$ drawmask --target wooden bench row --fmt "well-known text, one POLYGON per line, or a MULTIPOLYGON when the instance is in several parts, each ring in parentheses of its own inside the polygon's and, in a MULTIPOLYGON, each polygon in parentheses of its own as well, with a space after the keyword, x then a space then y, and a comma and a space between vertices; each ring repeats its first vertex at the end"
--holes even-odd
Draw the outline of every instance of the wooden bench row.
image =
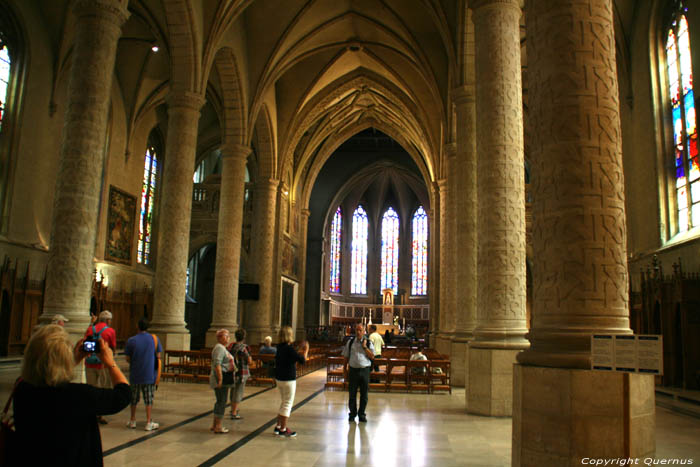
MULTIPOLYGON (((413 360, 402 358, 378 358, 373 361, 373 367, 370 373, 370 389, 388 392, 392 390, 412 391, 424 391, 431 394, 437 391, 446 391, 451 393, 450 370, 450 363, 449 359, 421 360, 413 360)), ((327 357, 327 373, 326 388, 348 389, 348 367, 345 357, 327 357)))

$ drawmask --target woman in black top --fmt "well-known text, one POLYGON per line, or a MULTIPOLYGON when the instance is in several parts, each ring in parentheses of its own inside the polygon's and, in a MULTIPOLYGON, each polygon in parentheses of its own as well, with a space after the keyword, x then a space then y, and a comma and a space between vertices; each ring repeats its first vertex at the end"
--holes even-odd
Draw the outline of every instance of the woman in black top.
POLYGON ((86 466, 103 466, 101 439, 97 416, 117 413, 126 407, 131 399, 130 388, 125 377, 115 363, 111 349, 102 339, 98 339, 99 356, 104 365, 108 368, 114 389, 104 389, 82 384, 71 383, 74 369, 87 355, 83 350, 83 339, 73 348, 67 333, 60 325, 48 325, 40 328, 30 339, 25 350, 21 379, 13 395, 14 420, 18 442, 14 453, 17 465, 86 466))
POLYGON ((293 333, 290 326, 283 326, 279 332, 279 341, 275 358, 275 375, 277 386, 280 392, 281 399, 281 403, 277 419, 277 424, 274 430, 275 434, 290 437, 296 436, 296 432, 291 431, 287 427, 287 422, 290 415, 294 398, 296 386, 296 362, 304 364, 308 355, 309 345, 305 340, 301 345, 301 355, 292 347, 293 337, 293 333))

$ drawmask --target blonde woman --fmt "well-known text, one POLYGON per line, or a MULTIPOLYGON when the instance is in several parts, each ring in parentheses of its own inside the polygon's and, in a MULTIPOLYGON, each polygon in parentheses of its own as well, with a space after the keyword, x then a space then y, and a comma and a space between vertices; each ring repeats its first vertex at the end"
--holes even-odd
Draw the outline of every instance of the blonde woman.
POLYGON ((276 435, 290 437, 294 437, 297 433, 288 429, 287 424, 293 404, 296 386, 296 362, 304 364, 308 355, 309 347, 308 342, 304 341, 300 346, 301 354, 296 351, 292 346, 293 338, 293 332, 291 326, 283 326, 279 332, 279 341, 275 358, 275 375, 277 386, 280 392, 281 400, 280 408, 278 412, 277 423, 274 431, 276 435))
POLYGON ((219 434, 230 432, 227 428, 222 426, 222 420, 225 414, 228 392, 232 385, 233 381, 227 385, 224 381, 224 372, 231 372, 235 369, 232 355, 226 348, 230 338, 229 331, 225 329, 219 329, 216 334, 217 343, 212 350, 210 381, 210 386, 214 390, 216 399, 213 412, 214 418, 210 431, 219 434))
POLYGON ((89 465, 102 466, 102 446, 97 416, 119 413, 130 403, 130 388, 125 377, 115 363, 111 348, 101 338, 97 342, 97 354, 108 372, 113 388, 99 388, 85 384, 71 383, 75 367, 89 354, 83 350, 83 339, 73 346, 63 326, 52 324, 39 328, 30 339, 25 349, 21 378, 14 394, 14 421, 19 442, 16 448, 24 464, 63 466, 89 465))

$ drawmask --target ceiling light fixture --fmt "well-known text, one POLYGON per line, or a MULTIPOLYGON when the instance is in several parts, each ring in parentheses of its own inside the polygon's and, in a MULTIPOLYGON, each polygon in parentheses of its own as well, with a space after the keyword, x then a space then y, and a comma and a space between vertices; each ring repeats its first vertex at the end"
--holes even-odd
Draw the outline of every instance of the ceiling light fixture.
POLYGON ((157 53, 159 50, 159 46, 155 45, 153 45, 151 49, 153 51, 151 52, 157 53))

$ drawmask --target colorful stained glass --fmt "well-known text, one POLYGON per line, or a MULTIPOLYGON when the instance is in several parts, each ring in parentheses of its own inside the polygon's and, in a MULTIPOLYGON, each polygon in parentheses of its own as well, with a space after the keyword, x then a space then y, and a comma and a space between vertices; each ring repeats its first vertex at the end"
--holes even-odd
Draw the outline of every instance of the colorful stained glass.
POLYGON ((137 247, 137 262, 143 264, 151 264, 151 259, 152 226, 153 216, 153 211, 155 202, 156 180, 158 165, 157 153, 153 147, 149 147, 146 152, 142 190, 139 230, 139 235, 137 247))
POLYGON ((398 270, 399 248, 399 217, 395 210, 390 206, 383 216, 382 221, 381 248, 381 290, 388 288, 393 289, 394 294, 398 294, 398 270))
POLYGON ((358 206, 353 214, 351 256, 351 294, 367 294, 367 267, 368 245, 368 217, 362 206, 358 206))
POLYGON ((340 267, 342 228, 342 212, 339 206, 336 211, 331 225, 330 240, 330 292, 338 293, 341 291, 340 286, 340 267))
POLYGON ((1 40, 0 42, 0 132, 2 129, 6 110, 7 92, 9 86, 11 67, 11 61, 8 48, 1 40))
POLYGON ((425 211, 421 205, 416 211, 412 220, 412 280, 411 295, 427 295, 427 286, 428 278, 427 274, 428 246, 428 219, 425 211))
POLYGON ((673 129, 676 187, 676 204, 678 216, 678 232, 683 232, 700 225, 700 189, 694 186, 698 183, 689 184, 700 178, 700 167, 698 163, 697 128, 688 24, 684 13, 686 9, 680 1, 678 12, 668 32, 666 45, 667 61, 667 77, 671 107, 673 129))

